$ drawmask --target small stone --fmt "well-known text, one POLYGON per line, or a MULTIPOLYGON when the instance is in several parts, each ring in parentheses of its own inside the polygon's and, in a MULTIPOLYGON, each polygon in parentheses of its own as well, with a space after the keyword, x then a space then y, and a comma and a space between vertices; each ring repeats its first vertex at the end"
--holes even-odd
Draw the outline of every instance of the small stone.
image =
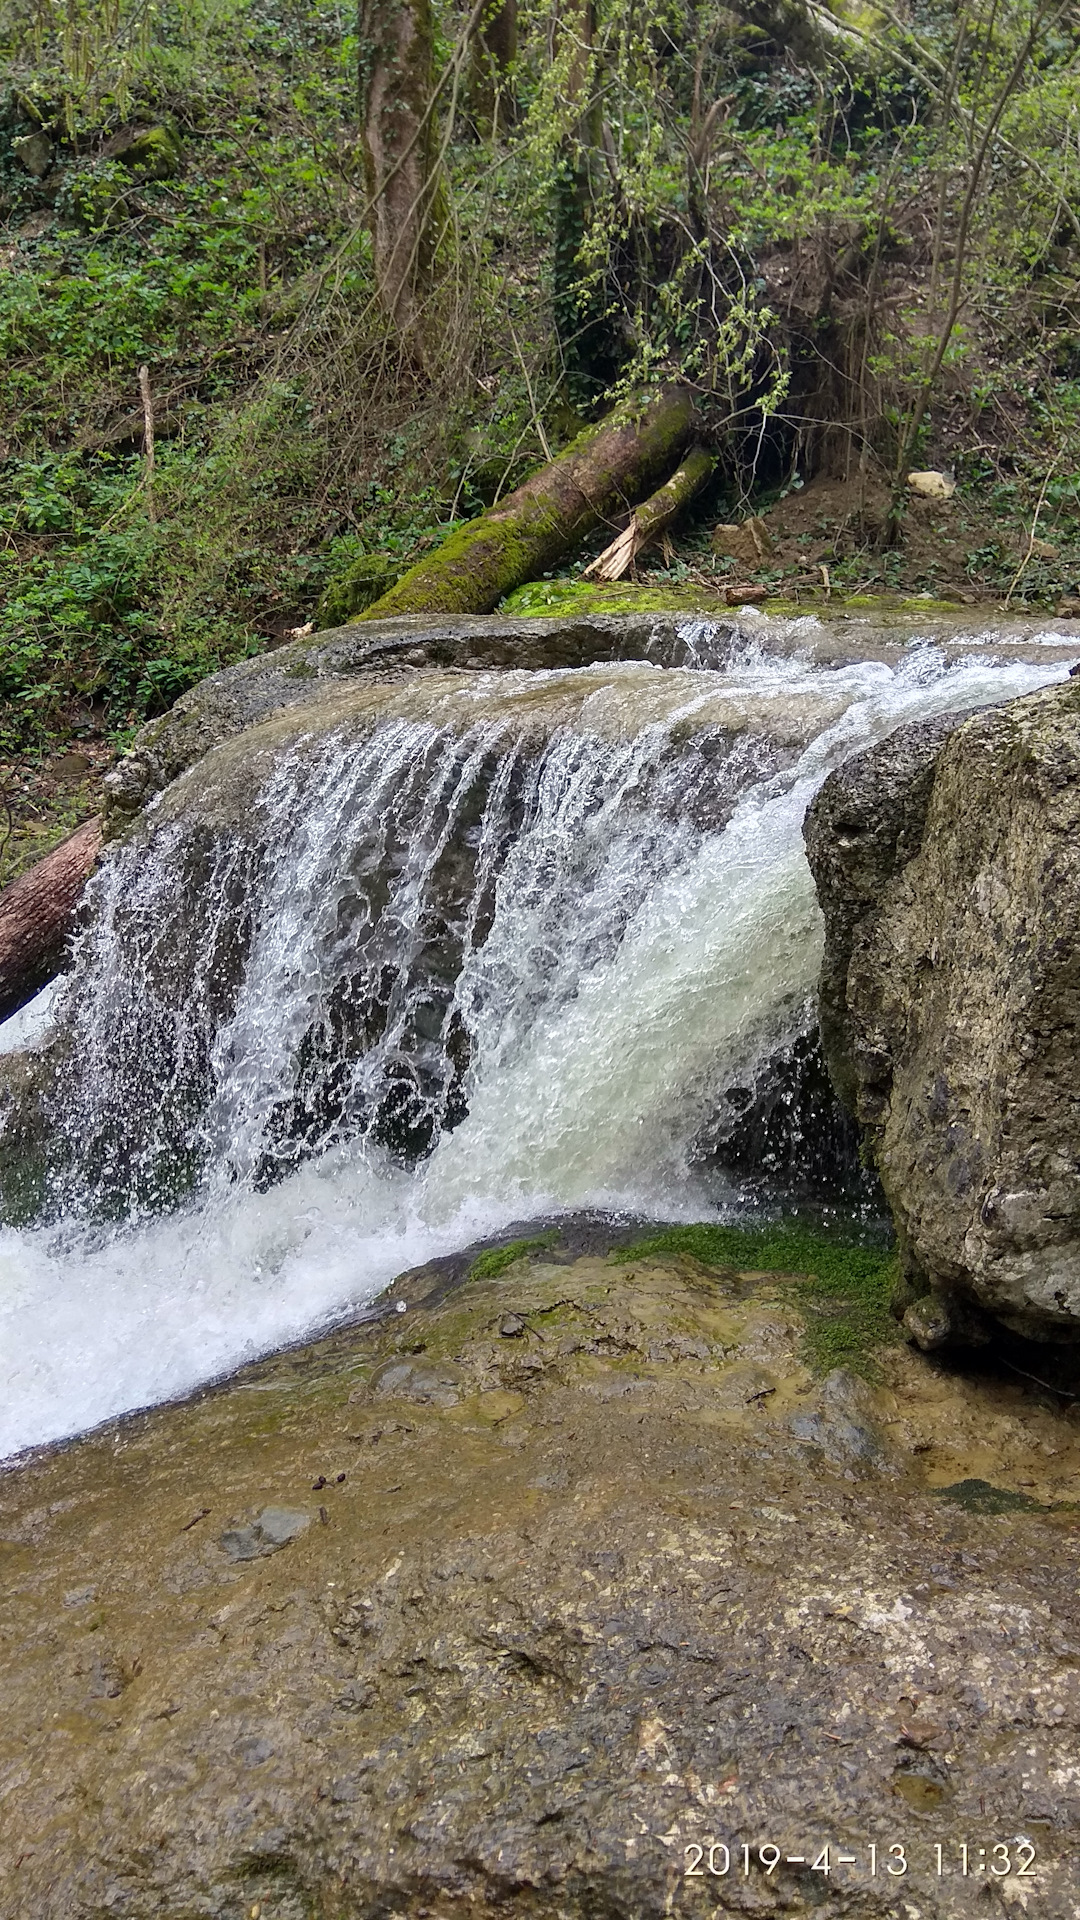
POLYGON ((90 757, 84 753, 73 751, 59 756, 53 763, 53 771, 62 778, 80 778, 88 772, 92 764, 90 757))
POLYGON ((309 1515, 304 1512, 277 1507, 266 1507, 258 1517, 255 1524, 271 1547, 282 1547, 305 1530, 310 1524, 309 1515))
POLYGON ((348 1713, 355 1713, 365 1710, 375 1701, 375 1688, 370 1682, 354 1679, 346 1685, 334 1703, 338 1710, 348 1713))
POLYGON ((386 1362, 376 1369, 371 1378, 370 1387, 375 1399, 401 1398, 446 1408, 460 1404, 461 1369, 451 1362, 437 1363, 402 1357, 386 1362))
POLYGON ((500 1324, 499 1331, 502 1336, 508 1338, 520 1337, 526 1331, 526 1323, 523 1317, 516 1313, 510 1313, 503 1318, 500 1324))
POLYGON ((92 1698, 118 1698, 123 1691, 124 1677, 116 1656, 106 1655, 95 1660, 90 1670, 89 1693, 92 1698))
POLYGON ((310 1525, 310 1517, 307 1513, 276 1507, 266 1507, 249 1526, 227 1530, 221 1535, 220 1545, 232 1562, 242 1562, 269 1555, 287 1545, 310 1525))
POLYGON ((967 1348, 985 1345, 990 1337, 989 1328, 981 1315, 956 1296, 933 1292, 923 1296, 908 1307, 903 1316, 902 1325, 909 1338, 924 1352, 932 1352, 947 1348, 967 1348))
POLYGON ((936 470, 910 471, 907 476, 907 484, 912 491, 920 497, 938 501, 949 500, 956 491, 956 480, 947 474, 936 470))
POLYGON ((741 565, 753 570, 762 565, 774 553, 774 544, 760 516, 752 516, 740 523, 721 523, 714 528, 711 544, 714 552, 734 559, 741 565))
POLYGON ((42 178, 51 168, 53 153, 52 144, 44 132, 37 130, 14 141, 11 148, 14 156, 23 169, 35 178, 42 178))

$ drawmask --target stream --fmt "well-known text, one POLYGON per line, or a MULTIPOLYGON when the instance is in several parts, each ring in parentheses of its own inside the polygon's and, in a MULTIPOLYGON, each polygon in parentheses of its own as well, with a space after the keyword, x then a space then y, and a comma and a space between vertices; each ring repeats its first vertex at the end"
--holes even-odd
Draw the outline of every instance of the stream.
POLYGON ((0 1230, 0 1457, 77 1432, 184 1391, 363 1308, 400 1271, 522 1220, 590 1206, 671 1220, 734 1216, 756 1197, 723 1172, 709 1146, 715 1115, 733 1089, 750 1094, 768 1064, 810 1029, 822 936, 800 826, 816 787, 845 758, 916 718, 1011 699, 1065 675, 1059 635, 1028 627, 1023 661, 945 649, 913 618, 891 658, 816 665, 811 644, 776 655, 760 618, 721 670, 710 665, 707 623, 689 623, 684 667, 631 662, 570 669, 420 675, 358 695, 355 710, 256 759, 240 791, 199 768, 154 805, 149 836, 113 848, 93 881, 94 920, 59 991, 0 1030, 6 1048, 59 1036, 50 1114, 57 1142, 49 1209, 39 1226, 0 1230))

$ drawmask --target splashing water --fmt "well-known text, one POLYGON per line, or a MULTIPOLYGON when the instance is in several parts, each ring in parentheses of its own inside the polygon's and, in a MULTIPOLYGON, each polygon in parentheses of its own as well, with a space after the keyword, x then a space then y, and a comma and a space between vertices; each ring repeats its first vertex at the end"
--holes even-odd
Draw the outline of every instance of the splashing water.
MULTIPOLYGON (((909 719, 1012 697, 1059 677, 1066 669, 945 660, 933 649, 826 671, 748 647, 721 672, 631 664, 551 672, 428 676, 363 696, 313 740, 300 729, 237 791, 205 764, 158 803, 145 839, 115 852, 95 881, 96 913, 59 1006, 65 1045, 54 1101, 60 1149, 50 1224, 0 1232, 0 1456, 174 1394, 369 1301, 396 1272, 524 1217, 595 1205, 691 1219, 731 1201, 695 1161, 694 1144, 724 1092, 806 1028, 820 956, 819 918, 800 837, 808 800, 831 768, 909 719)), ((698 629, 688 630, 686 658, 708 658, 698 629)))

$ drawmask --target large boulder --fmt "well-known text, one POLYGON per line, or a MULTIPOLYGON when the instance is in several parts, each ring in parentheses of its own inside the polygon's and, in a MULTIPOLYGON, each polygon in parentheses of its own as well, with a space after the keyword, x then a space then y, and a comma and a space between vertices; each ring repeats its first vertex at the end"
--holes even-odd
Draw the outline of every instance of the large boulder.
POLYGON ((905 730, 831 775, 806 818, 806 845, 826 920, 827 943, 822 982, 822 1031, 835 1084, 862 1123, 898 1229, 909 1289, 909 1328, 926 1347, 979 1335, 979 1312, 1037 1339, 1080 1339, 1080 687, 1069 681, 958 723, 955 718, 905 730))

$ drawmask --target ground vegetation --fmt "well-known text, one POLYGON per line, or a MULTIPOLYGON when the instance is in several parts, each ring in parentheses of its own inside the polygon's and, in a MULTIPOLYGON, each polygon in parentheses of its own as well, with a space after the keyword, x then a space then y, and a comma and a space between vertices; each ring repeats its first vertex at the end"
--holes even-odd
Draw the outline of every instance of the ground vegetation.
MULTIPOLYGON (((5 880, 96 808, 100 777, 117 743, 210 670, 275 644, 334 604, 356 612, 457 529, 500 502, 610 410, 675 379, 695 396, 696 435, 716 465, 687 518, 633 564, 653 585, 721 592, 748 570, 710 544, 710 527, 764 512, 772 543, 749 576, 763 590, 798 598, 890 590, 1053 606, 1080 588, 1080 107, 1076 19, 1067 7, 999 0, 956 11, 934 0, 909 8, 809 7, 796 0, 659 0, 400 1, 394 8, 343 9, 336 0, 163 0, 1 0, 0 332, 6 375, 0 405, 0 836, 5 880), (954 493, 911 497, 907 468, 943 471, 954 493), (394 203, 407 249, 386 239, 394 203)), ((612 508, 574 560, 546 563, 571 578, 621 531, 612 508)))

